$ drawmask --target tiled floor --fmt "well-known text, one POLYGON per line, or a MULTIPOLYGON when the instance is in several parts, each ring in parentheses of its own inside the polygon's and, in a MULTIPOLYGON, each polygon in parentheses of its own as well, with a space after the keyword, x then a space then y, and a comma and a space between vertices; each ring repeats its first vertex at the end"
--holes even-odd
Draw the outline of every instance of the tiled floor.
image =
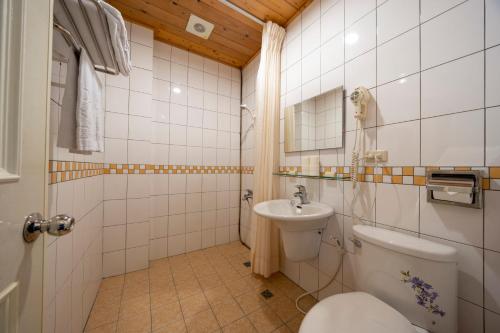
MULTIPOLYGON (((142 333, 213 332, 297 332, 303 317, 295 308, 295 298, 305 291, 279 272, 267 280, 251 274, 251 269, 242 264, 248 260, 249 250, 237 242, 224 245, 151 262, 150 269, 110 278, 103 280, 97 298, 86 326, 85 332, 99 333, 118 332, 142 333), (260 293, 267 289, 275 295, 266 300, 260 293)), ((310 308, 316 301, 309 296, 300 302, 303 307, 310 308)))

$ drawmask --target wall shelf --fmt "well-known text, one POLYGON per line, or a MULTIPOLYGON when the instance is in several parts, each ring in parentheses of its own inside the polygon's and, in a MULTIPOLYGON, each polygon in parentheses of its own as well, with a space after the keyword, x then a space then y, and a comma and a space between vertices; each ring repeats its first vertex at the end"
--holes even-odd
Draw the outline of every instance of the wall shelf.
POLYGON ((328 176, 322 175, 315 176, 302 174, 279 173, 273 173, 273 175, 283 177, 305 178, 313 179, 317 179, 336 180, 350 180, 350 177, 340 176, 335 176, 337 175, 332 176, 328 176))

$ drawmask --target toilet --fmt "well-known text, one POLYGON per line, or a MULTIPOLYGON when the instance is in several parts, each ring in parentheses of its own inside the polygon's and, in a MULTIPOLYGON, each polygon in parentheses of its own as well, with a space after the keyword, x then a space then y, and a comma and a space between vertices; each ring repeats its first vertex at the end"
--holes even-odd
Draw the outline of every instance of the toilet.
POLYGON ((353 229, 354 239, 354 253, 344 258, 344 264, 352 269, 352 282, 355 292, 344 293, 328 297, 320 301, 307 313, 300 327, 300 333, 420 333, 428 332, 437 333, 455 333, 457 329, 457 252, 455 248, 390 230, 363 225, 355 225, 353 229))

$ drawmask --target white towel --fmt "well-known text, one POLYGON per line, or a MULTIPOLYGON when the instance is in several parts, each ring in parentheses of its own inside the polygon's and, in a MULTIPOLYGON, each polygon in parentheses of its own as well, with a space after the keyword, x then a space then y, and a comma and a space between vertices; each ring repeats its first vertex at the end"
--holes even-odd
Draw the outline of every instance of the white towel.
POLYGON ((78 92, 76 110, 76 150, 84 152, 104 152, 103 110, 102 91, 102 85, 92 63, 83 47, 80 52, 79 61, 78 92))
POLYGON ((125 23, 121 14, 116 8, 102 1, 99 1, 106 15, 108 25, 115 57, 121 74, 128 76, 132 68, 130 57, 130 49, 125 23))

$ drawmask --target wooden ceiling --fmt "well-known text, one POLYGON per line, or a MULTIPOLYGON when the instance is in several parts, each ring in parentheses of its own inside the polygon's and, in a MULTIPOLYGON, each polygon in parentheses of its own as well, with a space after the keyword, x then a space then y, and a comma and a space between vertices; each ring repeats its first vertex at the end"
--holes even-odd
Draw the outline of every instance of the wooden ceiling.
MULTIPOLYGON (((244 15, 225 5, 218 0, 106 0, 112 5, 118 9, 127 20, 153 29, 155 39, 198 54, 232 66, 240 68, 247 64, 260 49, 262 30, 262 26, 244 15), (185 29, 191 13, 196 15, 214 24, 214 29, 208 40, 203 39, 189 33, 185 29)), ((309 0, 230 0, 233 4, 264 21, 270 20, 284 26, 311 1, 309 0)))

